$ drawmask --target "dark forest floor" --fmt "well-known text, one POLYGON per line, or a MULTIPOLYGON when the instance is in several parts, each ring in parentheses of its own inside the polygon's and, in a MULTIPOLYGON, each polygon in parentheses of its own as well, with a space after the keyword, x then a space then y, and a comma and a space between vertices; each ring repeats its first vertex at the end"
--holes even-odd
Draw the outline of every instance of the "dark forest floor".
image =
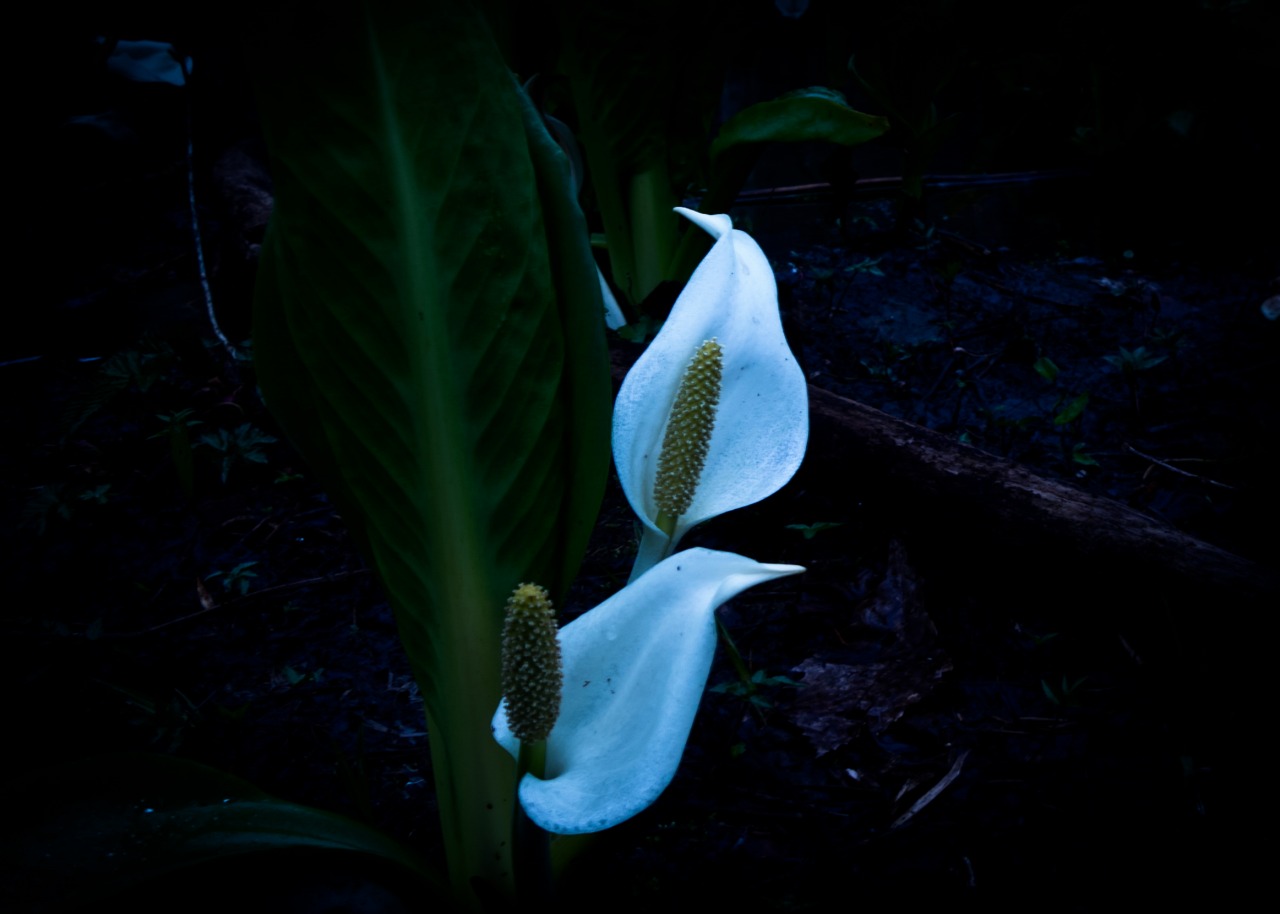
MULTIPOLYGON (((859 467, 826 460, 763 504, 709 524, 686 541, 807 567, 808 573, 747 593, 721 612, 745 658, 767 679, 751 703, 719 657, 679 775, 655 806, 601 839, 570 902, 588 905, 602 885, 637 908, 667 901, 690 885, 714 886, 723 903, 761 910, 827 910, 833 892, 849 899, 981 892, 1049 910, 1082 909, 1116 886, 1200 893, 1219 881, 1218 852, 1231 838, 1221 798, 1235 680, 1219 617, 1259 607, 1187 607, 1159 581, 1093 581, 1078 557, 1005 555, 993 531, 973 528, 959 560, 925 531, 902 528, 859 467)), ((94 251, 55 284, 66 294, 35 331, 7 343, 0 375, 8 408, 2 478, 5 667, 11 699, 9 765, 23 773, 107 751, 146 750, 195 759, 232 772, 279 796, 367 820, 430 855, 440 852, 421 704, 382 595, 328 502, 259 401, 248 365, 232 373, 209 338, 186 225, 182 168, 167 156, 138 166, 127 187, 86 176, 95 207, 78 232, 94 251), (191 460, 189 492, 179 469, 191 460)), ((863 201, 846 209, 757 207, 742 214, 776 267, 787 334, 812 383, 1125 503, 1243 557, 1274 564, 1276 402, 1280 402, 1280 323, 1263 318, 1261 304, 1279 292, 1275 261, 1199 262, 1189 253, 1100 246, 1060 217, 1089 179, 1062 187, 992 191, 980 199, 940 198, 915 229, 894 233, 887 201, 863 201)), ((624 583, 634 543, 630 513, 614 484, 566 616, 585 610, 624 583)), ((249 289, 219 215, 210 212, 205 236, 225 324, 243 336, 249 289)))

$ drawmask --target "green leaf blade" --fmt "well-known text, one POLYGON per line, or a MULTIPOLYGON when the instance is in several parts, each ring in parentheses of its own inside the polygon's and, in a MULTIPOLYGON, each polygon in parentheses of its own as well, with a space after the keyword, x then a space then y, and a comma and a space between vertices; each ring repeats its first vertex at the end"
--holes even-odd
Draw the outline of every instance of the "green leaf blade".
POLYGON ((562 594, 580 558, 601 497, 608 459, 609 383, 599 292, 584 222, 572 198, 566 165, 508 74, 479 16, 468 7, 432 2, 416 14, 371 1, 366 18, 333 24, 324 41, 298 42, 297 56, 263 76, 261 100, 276 185, 276 211, 264 246, 255 317, 255 345, 264 397, 359 535, 387 590, 426 702, 446 839, 464 846, 454 868, 455 886, 480 873, 504 880, 512 789, 509 761, 492 740, 487 723, 499 701, 499 636, 504 599, 516 584, 530 579, 562 594))
POLYGON ((753 105, 740 112, 724 124, 712 145, 710 153, 713 169, 726 157, 742 147, 769 142, 791 142, 820 140, 847 146, 858 145, 881 136, 890 128, 888 118, 865 114, 850 108, 839 93, 822 87, 813 87, 753 105))

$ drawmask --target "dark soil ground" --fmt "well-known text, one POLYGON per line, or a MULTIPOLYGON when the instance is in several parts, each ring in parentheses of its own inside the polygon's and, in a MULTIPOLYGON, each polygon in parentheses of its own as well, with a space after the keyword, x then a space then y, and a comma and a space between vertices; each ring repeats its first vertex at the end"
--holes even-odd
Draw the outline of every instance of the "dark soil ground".
MULTIPOLYGON (((1089 910, 1113 892, 1197 895, 1219 887, 1223 850, 1235 841, 1223 772, 1235 766, 1254 652, 1246 647, 1266 601, 1176 592, 1158 580, 1099 579, 1079 554, 1025 555, 1003 531, 973 528, 960 537, 901 524, 876 479, 826 453, 768 502, 709 524, 687 542, 807 566, 808 573, 748 592, 721 612, 740 650, 764 681, 751 701, 719 657, 676 782, 651 809, 605 836, 578 875, 570 903, 652 909, 696 884, 729 909, 823 911, 864 899, 981 898, 1045 910, 1089 910)), ((76 185, 74 267, 51 279, 60 300, 41 325, 6 342, 0 377, 9 409, 3 455, 4 662, 11 704, 9 764, 20 774, 107 752, 143 750, 198 760, 236 774, 281 797, 357 816, 437 859, 440 852, 423 712, 386 603, 324 495, 260 403, 249 365, 230 366, 210 338, 190 240, 181 154, 102 161, 76 185)), ((1273 566, 1280 327, 1260 310, 1280 289, 1280 263, 1254 253, 1197 260, 1194 250, 1110 243, 1094 204, 1110 190, 1080 176, 1044 184, 933 197, 919 224, 896 233, 889 200, 751 207, 739 214, 775 264, 789 339, 812 383, 1112 498, 1244 557, 1273 566)), ((565 618, 587 609, 624 583, 634 545, 630 513, 614 483, 565 618)), ((200 205, 217 304, 234 339, 243 338, 249 291, 235 219, 209 201, 200 205)), ((616 340, 623 361, 639 348, 616 340)))

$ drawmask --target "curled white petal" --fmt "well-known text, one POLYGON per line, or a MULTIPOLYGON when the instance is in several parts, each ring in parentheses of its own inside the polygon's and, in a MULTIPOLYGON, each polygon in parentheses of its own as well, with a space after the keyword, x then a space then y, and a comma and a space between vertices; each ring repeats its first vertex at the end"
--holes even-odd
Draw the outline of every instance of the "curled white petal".
MULTIPOLYGON (((574 834, 603 830, 626 820, 653 803, 676 773, 709 672, 716 643, 714 612, 722 603, 755 584, 803 571, 799 566, 762 564, 736 554, 696 548, 671 556, 602 604, 565 626, 560 633, 565 679, 560 715, 547 741, 545 779, 526 775, 519 787, 519 799, 531 820, 551 833, 574 834)), ((519 748, 500 707, 492 722, 495 737, 514 757, 519 748)))
POLYGON ((720 402, 703 472, 689 509, 679 518, 668 551, 693 526, 712 517, 757 502, 778 490, 792 477, 802 461, 808 434, 807 390, 804 375, 789 348, 782 330, 774 275, 762 250, 748 234, 732 228, 729 216, 700 214, 678 207, 678 211, 718 239, 677 300, 663 328, 625 378, 614 406, 613 448, 620 480, 628 500, 651 534, 666 538, 658 529, 654 482, 667 419, 684 371, 697 348, 707 339, 718 339, 724 354, 720 402))
POLYGON ((725 235, 733 231, 732 220, 727 214, 704 214, 685 207, 676 207, 675 211, 679 213, 718 240, 725 235))

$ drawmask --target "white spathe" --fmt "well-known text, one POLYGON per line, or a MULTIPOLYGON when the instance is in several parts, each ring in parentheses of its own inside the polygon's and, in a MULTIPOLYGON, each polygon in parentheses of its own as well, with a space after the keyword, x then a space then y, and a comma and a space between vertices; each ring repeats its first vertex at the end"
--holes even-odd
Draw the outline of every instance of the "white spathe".
POLYGON ((805 377, 788 346, 781 324, 776 285, 770 265, 759 245, 746 233, 734 229, 728 215, 704 215, 682 207, 676 210, 717 239, 678 298, 666 323, 623 381, 614 406, 613 449, 615 462, 624 493, 646 528, 633 580, 674 549, 687 529, 714 516, 755 503, 780 489, 793 475, 802 461, 808 438, 808 403, 805 377), (714 337, 723 349, 722 387, 716 418, 702 475, 688 510, 678 519, 671 537, 658 528, 654 485, 665 429, 682 378, 697 348, 714 337))
MULTIPOLYGON (((714 613, 720 605, 755 584, 804 571, 800 566, 762 564, 737 554, 694 548, 670 557, 612 597, 562 628, 559 635, 564 667, 564 693, 559 717, 548 738, 544 779, 526 775, 519 784, 519 799, 530 819, 549 833, 576 834, 598 831, 619 824, 651 805, 674 778, 708 677, 717 640, 714 613)), ((519 748, 501 705, 492 722, 495 738, 514 758, 519 748)))

